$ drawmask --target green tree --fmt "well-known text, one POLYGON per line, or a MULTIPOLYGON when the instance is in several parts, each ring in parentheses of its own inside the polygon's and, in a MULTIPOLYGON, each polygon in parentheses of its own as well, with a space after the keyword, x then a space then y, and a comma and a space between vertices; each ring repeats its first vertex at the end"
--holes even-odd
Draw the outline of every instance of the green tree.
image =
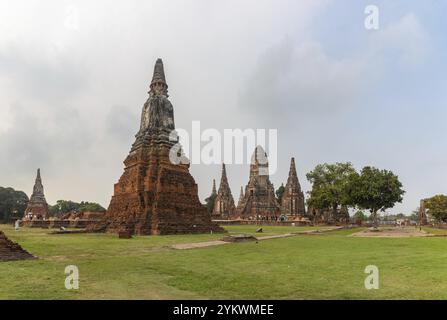
POLYGON ((349 163, 320 164, 315 167, 313 171, 309 172, 306 176, 308 180, 312 185, 312 189, 309 193, 310 196, 307 202, 309 206, 319 209, 331 209, 335 215, 339 206, 343 205, 347 206, 351 205, 350 199, 347 195, 347 186, 352 175, 357 174, 351 163, 349 163))
POLYGON ((211 214, 213 211, 215 203, 215 200, 217 196, 217 194, 213 194, 206 198, 205 200, 207 211, 211 214))
POLYGON ((69 212, 76 211, 78 211, 79 205, 79 203, 67 200, 58 200, 54 206, 50 206, 49 209, 50 215, 55 216, 60 216, 69 212))
POLYGON ((353 219, 354 223, 361 225, 363 223, 361 222, 367 221, 368 217, 366 215, 363 211, 359 210, 354 214, 353 219))
POLYGON ((84 202, 82 201, 79 205, 78 211, 81 212, 104 212, 107 210, 99 204, 97 203, 91 202, 93 203, 88 202, 84 202))
POLYGON ((409 217, 409 218, 411 221, 415 221, 419 222, 420 218, 419 217, 419 212, 412 212, 412 213, 409 217))
POLYGON ((396 219, 407 219, 408 218, 405 214, 401 213, 399 213, 396 215, 396 219))
POLYGON ((68 200, 58 200, 54 206, 49 207, 50 214, 53 216, 60 216, 73 211, 80 212, 92 211, 93 212, 102 212, 107 211, 100 204, 92 202, 92 203, 83 201, 80 203, 68 200))
POLYGON ((283 184, 281 184, 281 186, 277 189, 275 193, 276 193, 276 198, 278 203, 281 204, 283 193, 284 195, 285 188, 283 184))
POLYGON ((29 199, 25 193, 21 191, 17 191, 12 188, 6 188, 0 187, 0 221, 9 222, 13 218, 22 218, 26 209, 29 199))
POLYGON ((438 222, 446 222, 447 220, 447 195, 443 195, 439 194, 441 195, 436 195, 428 199, 424 200, 425 206, 427 210, 427 214, 438 222))
POLYGON ((368 209, 371 213, 375 228, 377 228, 378 224, 377 214, 379 211, 384 212, 386 209, 394 207, 395 204, 402 201, 405 192, 402 188, 402 185, 397 176, 390 171, 384 170, 380 170, 376 168, 367 166, 363 168, 360 174, 355 174, 350 177, 349 189, 348 194, 349 194, 350 202, 362 209, 368 209))
POLYGON ((414 221, 420 222, 420 207, 418 207, 414 210, 413 210, 410 216, 410 219, 414 221))

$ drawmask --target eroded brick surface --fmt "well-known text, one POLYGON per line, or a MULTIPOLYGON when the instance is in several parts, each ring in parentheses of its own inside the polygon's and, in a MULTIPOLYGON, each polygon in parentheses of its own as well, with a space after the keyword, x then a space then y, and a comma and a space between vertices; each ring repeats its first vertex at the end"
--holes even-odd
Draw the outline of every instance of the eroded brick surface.
POLYGON ((205 207, 201 203, 198 196, 197 184, 189 172, 189 163, 182 153, 177 137, 172 135, 175 131, 173 111, 172 105, 168 98, 167 87, 162 61, 158 59, 155 66, 153 79, 150 86, 149 97, 143 108, 140 128, 130 152, 124 162, 125 167, 124 172, 118 182, 114 187, 114 193, 103 222, 93 225, 87 228, 91 231, 121 232, 127 230, 136 234, 174 234, 223 232, 223 229, 213 222, 205 207))
POLYGON ((25 250, 18 244, 8 239, 5 234, 1 231, 0 232, 0 261, 9 261, 16 260, 31 259, 35 257, 25 250))

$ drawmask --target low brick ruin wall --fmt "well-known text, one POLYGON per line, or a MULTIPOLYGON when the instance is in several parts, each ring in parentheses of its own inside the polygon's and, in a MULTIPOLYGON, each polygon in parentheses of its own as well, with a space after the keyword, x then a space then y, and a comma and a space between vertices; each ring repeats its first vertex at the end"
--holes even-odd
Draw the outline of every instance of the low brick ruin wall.
POLYGON ((35 257, 25 250, 18 244, 8 239, 5 234, 1 231, 0 232, 0 261, 8 261, 28 259, 32 259, 35 257))
POLYGON ((442 229, 447 229, 447 224, 441 224, 433 223, 429 223, 424 226, 430 227, 442 229))
POLYGON ((220 225, 252 225, 273 226, 308 226, 310 222, 300 221, 276 221, 258 220, 260 221, 252 220, 212 220, 215 222, 219 224, 220 225))
POLYGON ((46 220, 26 221, 22 221, 20 225, 24 227, 35 228, 40 228, 47 229, 58 228, 58 229, 62 227, 67 228, 81 228, 81 229, 85 228, 89 225, 97 222, 100 220, 86 220, 81 219, 77 220, 46 220))

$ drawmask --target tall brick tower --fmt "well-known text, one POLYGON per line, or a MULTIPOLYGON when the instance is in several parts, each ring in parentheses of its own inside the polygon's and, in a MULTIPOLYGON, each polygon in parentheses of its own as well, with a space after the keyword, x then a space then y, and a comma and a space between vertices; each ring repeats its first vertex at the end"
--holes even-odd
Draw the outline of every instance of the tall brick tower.
POLYGON ((281 214, 283 214, 296 217, 305 215, 305 207, 304 194, 301 188, 298 178, 295 165, 295 160, 293 157, 291 160, 288 178, 283 195, 281 201, 281 214))
POLYGON ((229 219, 233 214, 235 210, 235 205, 234 201, 228 181, 227 177, 225 163, 222 166, 222 171, 221 180, 217 196, 215 200, 213 212, 213 218, 219 219, 229 219))
POLYGON ((49 214, 48 204, 47 204, 44 193, 44 188, 42 182, 40 170, 38 168, 32 195, 29 202, 25 212, 24 220, 42 220, 47 218, 49 214))
POLYGON ((162 60, 158 59, 155 65, 148 98, 143 107, 140 128, 130 152, 124 162, 125 168, 123 174, 114 188, 114 193, 107 211, 104 223, 92 227, 92 231, 103 231, 112 232, 127 231, 137 234, 173 234, 223 232, 223 229, 213 222, 205 207, 200 203, 197 185, 189 172, 189 161, 183 155, 175 129, 173 107, 168 98, 168 89, 162 60))
POLYGON ((251 159, 249 182, 245 188, 245 192, 239 202, 236 211, 235 217, 245 219, 275 219, 279 217, 280 209, 275 197, 274 189, 273 185, 269 179, 269 175, 267 154, 261 146, 257 146, 251 159))

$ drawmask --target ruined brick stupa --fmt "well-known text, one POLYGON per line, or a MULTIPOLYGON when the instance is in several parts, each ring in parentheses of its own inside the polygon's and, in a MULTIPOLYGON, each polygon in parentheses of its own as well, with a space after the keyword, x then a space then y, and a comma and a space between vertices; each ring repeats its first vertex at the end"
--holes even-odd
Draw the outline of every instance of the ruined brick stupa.
POLYGON ((91 228, 94 231, 121 232, 121 231, 145 235, 223 232, 223 229, 213 222, 205 207, 199 201, 197 185, 189 172, 189 162, 183 155, 175 131, 173 107, 168 98, 168 86, 166 82, 162 59, 157 59, 152 80, 150 85, 149 96, 143 107, 140 128, 130 152, 124 162, 125 167, 124 172, 118 182, 114 187, 114 194, 109 205, 104 222, 91 228))
POLYGON ((425 200, 420 200, 420 204, 419 211, 418 216, 419 214, 419 223, 422 225, 427 225, 428 223, 427 211, 425 205, 425 200))
POLYGON ((16 260, 31 259, 36 258, 21 247, 21 246, 16 243, 13 242, 7 238, 5 234, 1 231, 0 232, 0 261, 9 261, 16 260))
POLYGON ((234 214, 235 208, 234 198, 233 197, 229 185, 226 173, 226 168, 224 163, 222 166, 222 172, 220 185, 217 194, 214 205, 213 214, 213 219, 229 219, 234 214))
POLYGON ((44 189, 41 178, 40 169, 37 170, 37 175, 33 189, 33 192, 29 202, 25 211, 24 220, 42 220, 47 218, 49 214, 49 210, 48 205, 46 201, 44 193, 44 189))
POLYGON ((281 214, 294 217, 303 217, 306 215, 304 195, 300 185, 296 171, 295 163, 295 159, 293 157, 291 160, 289 174, 287 182, 281 201, 281 214))
POLYGON ((261 146, 257 146, 251 159, 249 182, 245 188, 245 193, 241 195, 236 212, 235 217, 245 219, 276 219, 280 214, 280 209, 275 197, 274 187, 269 178, 269 175, 267 154, 261 146))

